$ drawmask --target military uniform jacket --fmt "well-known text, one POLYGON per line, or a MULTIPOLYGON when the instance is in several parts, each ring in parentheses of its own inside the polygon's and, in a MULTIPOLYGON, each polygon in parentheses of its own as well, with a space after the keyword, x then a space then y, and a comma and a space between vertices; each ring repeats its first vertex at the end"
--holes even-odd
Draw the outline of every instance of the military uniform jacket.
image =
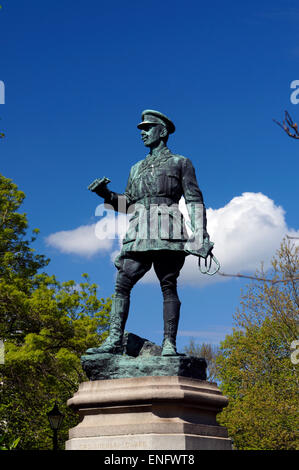
POLYGON ((122 253, 130 251, 169 250, 184 251, 188 248, 201 247, 202 239, 202 233, 206 228, 206 213, 202 193, 198 186, 194 168, 190 159, 173 153, 167 147, 157 157, 150 155, 135 164, 131 169, 126 189, 123 195, 111 191, 110 196, 105 199, 105 203, 111 205, 117 211, 130 213, 128 229, 123 240, 122 253), (178 207, 178 201, 184 196, 190 219, 193 235, 189 239, 183 216, 178 207))

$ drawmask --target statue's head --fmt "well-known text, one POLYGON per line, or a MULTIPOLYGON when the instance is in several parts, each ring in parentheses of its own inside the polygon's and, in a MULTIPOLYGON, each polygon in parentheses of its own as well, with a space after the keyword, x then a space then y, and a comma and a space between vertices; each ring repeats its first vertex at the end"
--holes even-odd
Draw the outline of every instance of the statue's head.
POLYGON ((168 117, 161 113, 157 111, 153 110, 146 110, 142 112, 142 121, 137 127, 141 130, 141 134, 144 145, 151 148, 157 146, 162 139, 166 143, 169 135, 175 131, 175 127, 172 121, 168 117))

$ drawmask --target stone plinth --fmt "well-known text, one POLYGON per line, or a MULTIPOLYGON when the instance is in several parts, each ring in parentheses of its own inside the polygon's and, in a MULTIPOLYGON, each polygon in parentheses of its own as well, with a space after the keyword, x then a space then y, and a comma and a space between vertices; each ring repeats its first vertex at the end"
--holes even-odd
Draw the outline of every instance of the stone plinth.
POLYGON ((123 378, 111 380, 97 380, 82 383, 73 398, 68 401, 68 405, 78 412, 81 418, 80 424, 69 431, 69 439, 66 444, 66 450, 170 450, 231 450, 231 442, 228 438, 226 429, 217 424, 216 416, 227 404, 227 398, 223 396, 215 384, 201 380, 178 376, 162 376, 123 378))

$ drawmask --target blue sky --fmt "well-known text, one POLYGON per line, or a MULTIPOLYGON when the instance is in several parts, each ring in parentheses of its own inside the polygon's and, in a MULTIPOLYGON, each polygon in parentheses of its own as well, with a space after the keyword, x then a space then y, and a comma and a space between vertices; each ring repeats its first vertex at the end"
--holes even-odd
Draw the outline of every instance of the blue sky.
MULTIPOLYGON (((136 127, 143 109, 157 109, 168 115, 176 124, 176 133, 169 139, 169 148, 192 159, 208 210, 208 228, 224 272, 252 274, 262 261, 268 263, 283 235, 299 231, 297 202, 298 198, 298 142, 287 137, 271 119, 282 119, 286 108, 296 121, 299 115, 299 105, 291 103, 291 82, 299 79, 299 7, 296 1, 204 2, 199 0, 148 2, 87 0, 83 2, 66 0, 50 3, 33 0, 29 2, 3 0, 0 15, 0 36, 1 46, 0 79, 5 83, 5 104, 0 106, 1 126, 7 137, 0 141, 1 173, 13 179, 27 195, 24 205, 32 229, 38 227, 41 232, 34 248, 52 258, 48 270, 62 280, 73 279, 80 283, 81 272, 89 273, 91 280, 99 284, 99 295, 105 297, 113 293, 116 270, 112 262, 113 255, 119 248, 119 238, 106 246, 94 240, 94 224, 99 221, 94 211, 101 200, 87 190, 87 186, 95 177, 108 176, 112 181, 110 188, 120 193, 124 191, 130 167, 147 154, 136 127)), ((188 260, 178 284, 182 307, 178 344, 180 350, 193 337, 196 341, 218 342, 231 330, 233 314, 240 302, 240 289, 247 283, 241 279, 205 278, 198 271, 194 260, 188 260)), ((162 338, 162 301, 159 287, 151 274, 133 289, 128 330, 159 343, 162 338)))

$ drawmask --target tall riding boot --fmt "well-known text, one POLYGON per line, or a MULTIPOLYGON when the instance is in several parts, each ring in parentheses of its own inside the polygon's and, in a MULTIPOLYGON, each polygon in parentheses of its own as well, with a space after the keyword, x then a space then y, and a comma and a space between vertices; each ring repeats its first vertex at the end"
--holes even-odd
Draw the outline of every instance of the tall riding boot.
POLYGON ((164 337, 162 347, 162 356, 177 356, 176 345, 176 338, 179 320, 180 314, 180 310, 181 302, 178 300, 173 300, 169 301, 164 301, 163 307, 164 327, 164 337))
POLYGON ((123 350, 122 342, 125 325, 128 315, 130 302, 129 298, 119 297, 113 297, 112 304, 110 316, 110 326, 109 335, 101 346, 97 348, 91 348, 86 351, 87 354, 99 354, 103 353, 118 354, 122 354, 123 350))

